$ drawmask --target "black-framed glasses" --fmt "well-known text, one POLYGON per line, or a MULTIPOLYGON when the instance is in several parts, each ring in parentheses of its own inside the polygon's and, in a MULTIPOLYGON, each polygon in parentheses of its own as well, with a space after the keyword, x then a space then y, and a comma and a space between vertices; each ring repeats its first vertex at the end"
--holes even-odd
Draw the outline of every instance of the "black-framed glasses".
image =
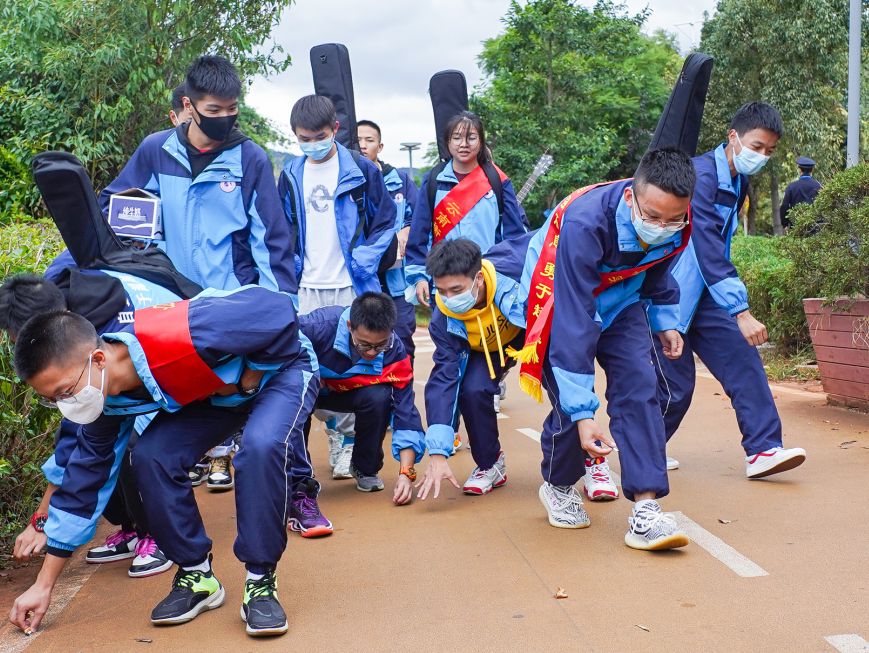
POLYGON ((372 351, 378 354, 388 351, 394 346, 395 340, 395 334, 392 332, 386 342, 375 344, 353 340, 354 347, 361 355, 372 351))
POLYGON ((633 192, 633 200, 636 205, 639 217, 644 223, 651 225, 660 227, 666 231, 675 233, 685 228, 688 223, 688 217, 687 213, 679 219, 670 221, 664 221, 654 218, 645 217, 640 206, 636 192, 633 192))
POLYGON ((91 352, 78 378, 71 388, 68 390, 59 394, 52 398, 48 398, 38 394, 38 403, 49 408, 56 408, 59 402, 68 402, 75 397, 75 390, 82 378, 84 373, 90 366, 92 362, 92 354, 91 352))

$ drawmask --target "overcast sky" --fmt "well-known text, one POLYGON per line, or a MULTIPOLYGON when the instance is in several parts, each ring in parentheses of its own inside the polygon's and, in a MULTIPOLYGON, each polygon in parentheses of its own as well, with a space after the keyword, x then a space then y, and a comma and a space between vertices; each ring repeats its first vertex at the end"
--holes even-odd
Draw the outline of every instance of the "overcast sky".
MULTIPOLYGON (((285 73, 269 78, 256 78, 248 94, 250 104, 289 134, 289 112, 296 99, 313 91, 309 54, 310 48, 320 43, 336 42, 345 44, 349 49, 355 92, 357 119, 367 118, 379 123, 383 131, 384 160, 400 166, 407 166, 407 153, 399 150, 399 143, 413 141, 427 143, 435 139, 431 105, 427 93, 428 79, 437 71, 450 68, 462 70, 468 79, 469 91, 481 80, 476 59, 482 49, 482 41, 503 32, 502 18, 509 6, 509 0, 375 0, 363 3, 358 0, 298 0, 285 14, 272 37, 292 56, 293 64, 285 73)), ((638 12, 647 6, 652 10, 645 31, 662 28, 676 35, 683 50, 687 51, 698 43, 704 10, 713 12, 716 0, 626 0, 630 12, 638 12)), ((593 1, 583 0, 582 4, 593 6, 593 1)), ((421 159, 417 155, 413 163, 418 166, 421 159)))

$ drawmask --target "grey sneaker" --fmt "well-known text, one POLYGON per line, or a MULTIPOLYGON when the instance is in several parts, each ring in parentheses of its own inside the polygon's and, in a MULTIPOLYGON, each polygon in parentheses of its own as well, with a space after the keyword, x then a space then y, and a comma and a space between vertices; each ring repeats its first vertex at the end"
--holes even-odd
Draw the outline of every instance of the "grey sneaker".
POLYGON ((384 484, 381 478, 377 475, 367 475, 358 470, 351 462, 349 470, 352 475, 356 480, 358 490, 364 492, 372 492, 384 490, 384 484))
POLYGON ((643 500, 636 503, 628 520, 629 524, 629 529, 625 536, 625 544, 634 549, 654 551, 684 547, 688 545, 690 541, 687 535, 679 529, 673 516, 664 512, 658 502, 654 500, 643 500))
POLYGON ((549 523, 553 527, 573 529, 580 529, 590 526, 590 519, 584 508, 581 496, 576 490, 574 486, 556 486, 544 481, 539 490, 539 498, 547 510, 549 523))
POLYGON ((337 459, 332 471, 332 478, 337 480, 340 479, 348 479, 353 478, 353 474, 351 472, 351 461, 353 450, 353 445, 348 445, 341 448, 337 459))

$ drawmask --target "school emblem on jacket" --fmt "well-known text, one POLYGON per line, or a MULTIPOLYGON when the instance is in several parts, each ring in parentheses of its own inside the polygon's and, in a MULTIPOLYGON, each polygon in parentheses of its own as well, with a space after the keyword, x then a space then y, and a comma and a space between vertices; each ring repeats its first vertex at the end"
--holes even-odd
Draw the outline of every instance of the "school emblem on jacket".
POLYGON ((221 181, 220 184, 220 189, 224 192, 229 193, 236 189, 237 185, 235 181, 221 181))
POLYGON ((403 202, 404 201, 404 197, 403 193, 399 192, 397 192, 394 197, 394 201, 397 203, 403 202))

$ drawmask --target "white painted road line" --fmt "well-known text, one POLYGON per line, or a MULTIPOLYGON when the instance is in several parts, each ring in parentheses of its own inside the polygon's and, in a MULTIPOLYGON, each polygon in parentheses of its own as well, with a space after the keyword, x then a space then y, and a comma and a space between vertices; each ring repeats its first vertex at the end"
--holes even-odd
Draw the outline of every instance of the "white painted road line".
POLYGON ((744 556, 720 539, 680 512, 672 512, 678 525, 691 539, 695 543, 740 576, 745 578, 767 576, 768 572, 744 556))
POLYGON ((417 346, 415 349, 414 355, 429 353, 433 353, 436 348, 432 345, 430 346, 417 346))
POLYGON ((527 428, 518 428, 517 431, 526 436, 537 442, 540 442, 540 432, 533 429, 527 428))
POLYGON ((869 643, 859 635, 855 634, 838 635, 826 636, 824 639, 840 653, 869 653, 869 643))

